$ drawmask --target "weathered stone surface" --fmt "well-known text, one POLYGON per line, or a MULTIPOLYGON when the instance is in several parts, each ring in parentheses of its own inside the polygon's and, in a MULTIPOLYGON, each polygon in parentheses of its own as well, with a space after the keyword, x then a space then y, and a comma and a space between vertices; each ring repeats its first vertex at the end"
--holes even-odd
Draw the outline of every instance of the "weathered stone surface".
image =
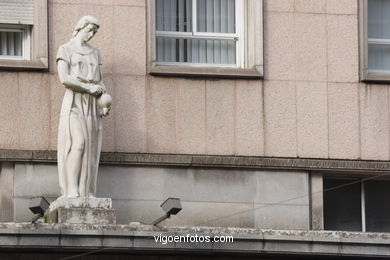
POLYGON ((111 209, 112 207, 112 202, 111 198, 87 198, 79 197, 77 198, 59 198, 50 204, 50 210, 53 211, 57 209, 58 208, 64 208, 68 209, 75 208, 80 208, 101 209, 111 209))
POLYGON ((116 217, 115 210, 111 209, 91 208, 60 208, 49 212, 46 217, 46 222, 50 223, 71 224, 94 224, 98 225, 105 224, 116 224, 116 217))
MULTIPOLYGON (((321 14, 299 13, 294 16, 294 29, 295 63, 295 74, 296 80, 307 81, 327 81, 327 70, 326 27, 326 16, 321 14)), ((306 2, 301 6, 306 8, 306 2)), ((321 117, 322 120, 327 117, 321 117)), ((315 0, 316 2, 320 2, 319 0, 315 0)), ((299 1, 302 3, 307 1, 299 1)), ((298 92, 298 100, 300 96, 298 92)), ((315 4, 316 8, 319 5, 315 4)))
POLYGON ((175 81, 167 78, 151 78, 147 80, 146 93, 146 108, 146 138, 147 152, 162 153, 176 153, 176 113, 175 109, 176 95, 175 81))
POLYGON ((365 160, 389 160, 390 155, 389 142, 389 116, 387 112, 383 112, 389 106, 388 87, 384 85, 372 85, 360 84, 359 89, 360 121, 360 138, 361 146, 360 148, 361 152, 360 157, 365 160))
POLYGON ((296 89, 294 81, 267 81, 264 85, 264 115, 265 121, 264 126, 265 130, 265 155, 268 156, 293 157, 297 157, 297 119, 296 96, 296 89))
MULTIPOLYGON (((145 133, 146 129, 145 106, 145 89, 146 83, 144 77, 124 76, 115 76, 113 81, 114 83, 115 96, 114 107, 115 114, 113 116, 113 124, 109 127, 115 126, 113 139, 121 141, 114 143, 116 152, 146 152, 146 137, 145 133)), ((104 131, 106 136, 107 128, 104 131)))
POLYGON ((133 223, 126 225, 50 224, 15 223, 0 223, 0 248, 18 249, 41 248, 41 250, 60 248, 64 250, 84 250, 89 249, 93 246, 97 249, 119 248, 127 250, 163 250, 174 253, 178 250, 182 252, 188 251, 193 253, 207 250, 214 253, 245 253, 254 255, 265 254, 269 255, 274 254, 290 254, 302 256, 306 255, 312 257, 316 255, 344 257, 350 256, 371 257, 390 257, 390 235, 385 233, 373 233, 330 231, 308 231, 241 228, 220 228, 194 226, 190 227, 157 227, 133 223), (233 243, 220 243, 216 242, 206 243, 172 243, 164 244, 154 241, 154 236, 181 235, 189 235, 198 235, 214 237, 219 236, 233 236, 233 243))
POLYGON ((302 81, 296 82, 297 104, 297 134, 298 156, 302 158, 328 158, 328 121, 323 119, 327 117, 328 113, 327 92, 327 84, 322 82, 313 82, 302 81))
POLYGON ((234 154, 235 150, 235 110, 234 112, 235 104, 235 81, 231 80, 219 80, 215 81, 210 81, 206 82, 206 123, 207 121, 206 130, 206 154, 220 154, 229 155, 234 154))
MULTIPOLYGON (((267 21, 264 28, 264 45, 266 49, 272 46, 272 51, 264 51, 266 65, 265 76, 268 80, 263 83, 267 84, 269 80, 295 80, 296 61, 294 40, 295 36, 294 27, 294 13, 276 12, 268 12, 264 14, 267 21)), ((273 1, 265 1, 265 6, 272 8, 273 5, 279 5, 277 1, 281 4, 279 0, 271 0, 273 1)), ((284 3, 286 10, 290 8, 288 3, 284 3)))
POLYGON ((326 9, 326 0, 295 0, 294 4, 295 10, 296 12, 301 13, 307 13, 311 14, 316 13, 325 13, 326 9))
POLYGON ((236 155, 249 156, 260 156, 264 155, 264 130, 263 121, 264 117, 263 104, 263 82, 253 81, 248 82, 236 81, 236 91, 235 127, 235 140, 236 148, 235 146, 236 155))
POLYGON ((330 14, 339 14, 356 15, 358 11, 358 1, 352 0, 328 0, 326 1, 327 5, 327 13, 330 14))
MULTIPOLYGON (((351 28, 358 28, 358 20, 356 16, 352 15, 333 15, 327 14, 327 46, 328 82, 359 82, 359 51, 358 30, 351 30, 351 28), (348 46, 348 48, 342 48, 339 46, 348 46)), ((341 2, 341 0, 336 1, 341 2)))
POLYGON ((102 224, 116 224, 116 215, 115 210, 112 209, 112 198, 85 198, 81 197, 75 198, 65 198, 61 197, 63 198, 59 198, 50 204, 49 212, 45 216, 45 222, 50 223, 78 224, 93 224, 97 225, 102 224))
POLYGON ((13 163, 9 162, 4 162, 1 164, 0 175, 0 222, 12 221, 14 216, 14 203, 13 199, 14 189, 14 167, 13 163))
POLYGON ((323 230, 324 228, 324 224, 323 201, 323 181, 322 174, 320 173, 311 173, 310 181, 311 189, 311 221, 312 229, 315 230, 323 230))
MULTIPOLYGON (((224 155, 194 155, 172 154, 156 154, 134 153, 118 153, 102 152, 101 164, 108 165, 119 164, 125 166, 133 165, 158 166, 175 166, 198 167, 213 167, 234 168, 257 169, 271 169, 279 168, 299 170, 315 170, 328 171, 353 170, 357 172, 388 172, 390 169, 390 161, 354 160, 328 159, 282 158, 260 157, 261 156, 251 157, 223 156, 224 155)), ((0 161, 25 162, 39 162, 54 163, 56 160, 56 151, 37 151, 0 149, 0 161)))

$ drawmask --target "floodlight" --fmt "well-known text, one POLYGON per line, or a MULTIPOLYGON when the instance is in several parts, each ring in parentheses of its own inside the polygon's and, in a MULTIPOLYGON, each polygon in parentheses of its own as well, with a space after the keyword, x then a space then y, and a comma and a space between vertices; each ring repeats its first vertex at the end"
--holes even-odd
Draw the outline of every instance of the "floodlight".
POLYGON ((31 201, 30 204, 34 206, 29 207, 30 211, 35 214, 38 214, 30 221, 33 223, 37 221, 40 218, 44 216, 45 212, 49 207, 50 203, 43 197, 39 197, 41 198, 36 198, 31 201))
POLYGON ((168 218, 172 215, 175 215, 182 210, 182 208, 181 203, 179 198, 169 198, 163 202, 160 206, 166 213, 166 214, 156 220, 152 222, 152 225, 156 225, 161 222, 168 218))

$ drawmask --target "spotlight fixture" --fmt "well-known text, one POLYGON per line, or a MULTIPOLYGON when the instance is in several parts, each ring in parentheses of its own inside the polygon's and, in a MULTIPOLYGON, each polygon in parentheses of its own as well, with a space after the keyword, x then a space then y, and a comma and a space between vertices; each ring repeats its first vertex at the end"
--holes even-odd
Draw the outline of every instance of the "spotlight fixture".
POLYGON ((152 225, 156 225, 161 222, 168 218, 172 215, 175 215, 182 210, 182 208, 181 203, 179 198, 169 198, 163 202, 160 206, 166 213, 166 214, 156 220, 152 222, 152 225))
POLYGON ((39 197, 41 198, 36 198, 31 201, 30 204, 31 205, 35 205, 30 207, 29 206, 30 211, 37 215, 30 221, 33 223, 34 223, 40 218, 44 216, 45 212, 49 207, 50 203, 43 197, 39 197))

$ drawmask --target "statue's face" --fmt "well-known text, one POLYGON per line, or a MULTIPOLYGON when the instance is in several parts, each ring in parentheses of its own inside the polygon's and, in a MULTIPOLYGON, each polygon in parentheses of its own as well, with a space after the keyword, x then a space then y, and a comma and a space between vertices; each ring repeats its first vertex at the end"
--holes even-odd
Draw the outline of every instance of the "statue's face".
POLYGON ((98 28, 96 25, 92 24, 88 24, 88 25, 78 32, 80 38, 83 42, 87 42, 94 37, 95 33, 97 32, 98 28))

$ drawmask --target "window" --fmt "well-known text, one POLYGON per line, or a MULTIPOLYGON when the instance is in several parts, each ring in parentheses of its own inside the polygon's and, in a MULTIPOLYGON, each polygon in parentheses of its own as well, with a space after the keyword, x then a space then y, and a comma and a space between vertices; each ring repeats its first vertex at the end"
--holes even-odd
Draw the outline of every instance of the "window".
POLYGON ((339 179, 325 178, 323 182, 325 192, 323 196, 324 202, 324 230, 331 230, 360 231, 367 232, 390 232, 390 209, 388 199, 390 196, 390 181, 380 180, 375 180, 359 181, 359 179, 339 179))
POLYGON ((30 26, 16 26, 8 25, 6 26, 0 26, 0 59, 8 59, 29 60, 30 58, 30 26))
POLYGON ((390 26, 389 28, 390 20, 390 0, 360 0, 360 30, 361 62, 360 60, 361 68, 361 79, 369 81, 390 81, 390 26))
POLYGON ((0 0, 0 68, 25 69, 44 69, 48 68, 48 55, 47 32, 47 0, 0 0))
POLYGON ((242 2, 234 0, 187 0, 175 1, 169 0, 156 0, 156 48, 157 64, 169 64, 173 65, 178 64, 184 65, 189 64, 193 65, 197 64, 201 65, 236 66, 240 63, 240 49, 243 44, 240 35, 240 27, 237 23, 240 19, 236 10, 242 2))
POLYGON ((149 23, 149 34, 148 69, 151 74, 202 75, 230 77, 261 77, 263 73, 263 48, 262 38, 263 34, 262 21, 262 0, 150 0, 148 9, 149 23))

